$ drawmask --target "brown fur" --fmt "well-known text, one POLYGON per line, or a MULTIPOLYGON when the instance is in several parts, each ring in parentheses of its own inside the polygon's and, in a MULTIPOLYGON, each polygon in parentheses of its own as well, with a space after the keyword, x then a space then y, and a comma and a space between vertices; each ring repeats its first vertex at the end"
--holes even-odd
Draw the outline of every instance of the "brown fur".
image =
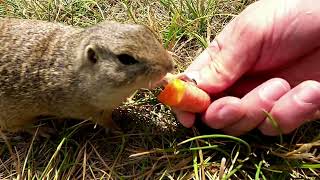
POLYGON ((173 67, 171 58, 149 29, 141 25, 121 24, 107 21, 85 29, 58 24, 34 20, 24 20, 4 18, 0 18, 0 127, 4 130, 17 130, 33 122, 39 116, 44 116, 48 115, 62 118, 91 119, 106 128, 111 121, 111 111, 136 90, 140 88, 147 88, 150 83, 154 83, 162 78, 167 72, 171 71, 173 67), (118 58, 119 54, 127 54, 135 58, 139 63, 131 65, 126 65, 120 62, 118 58), (98 60, 96 64, 88 59, 88 50, 93 50, 98 60))

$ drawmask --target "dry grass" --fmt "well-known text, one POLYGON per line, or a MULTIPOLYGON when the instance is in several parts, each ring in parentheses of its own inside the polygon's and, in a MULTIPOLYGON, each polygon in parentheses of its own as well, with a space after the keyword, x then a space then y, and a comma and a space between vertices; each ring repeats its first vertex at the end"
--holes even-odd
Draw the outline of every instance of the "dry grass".
MULTIPOLYGON (((320 157, 318 150, 320 145, 319 122, 310 123, 302 127, 292 135, 275 138, 269 138, 254 132, 240 138, 223 135, 218 131, 211 130, 200 124, 194 129, 185 129, 180 126, 168 108, 158 103, 155 98, 156 90, 141 90, 120 108, 116 110, 115 118, 125 131, 117 132, 107 135, 104 130, 87 122, 80 122, 66 121, 62 123, 53 123, 49 120, 42 122, 47 123, 56 129, 58 133, 49 139, 37 138, 24 134, 1 134, 0 169, 0 179, 7 179, 179 179, 292 179, 296 178, 309 179, 319 179, 320 157)), ((165 0, 155 1, 151 0, 125 1, 110 0, 106 1, 86 0, 55 1, 17 0, 0 0, 0 16, 11 16, 23 18, 30 18, 61 22, 79 26, 89 26, 105 19, 126 22, 142 23, 149 26, 158 34, 164 45, 173 53, 177 67, 177 71, 183 71, 230 19, 253 1, 249 0, 188 0, 184 1, 174 0, 165 0)))

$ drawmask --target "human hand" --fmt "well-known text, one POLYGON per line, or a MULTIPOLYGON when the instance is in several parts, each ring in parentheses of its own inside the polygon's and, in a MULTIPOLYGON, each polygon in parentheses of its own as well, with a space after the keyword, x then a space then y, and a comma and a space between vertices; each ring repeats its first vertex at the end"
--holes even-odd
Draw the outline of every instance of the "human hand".
MULTIPOLYGON (((223 92, 231 95, 215 100, 203 114, 202 119, 209 127, 220 129, 229 134, 240 135, 258 127, 264 135, 278 135, 279 131, 272 126, 271 122, 266 119, 266 115, 264 111, 269 112, 276 121, 283 134, 289 133, 307 121, 320 118, 320 13, 320 6, 315 5, 318 0, 261 0, 246 8, 242 13, 229 23, 210 45, 185 71, 186 75, 196 80, 199 87, 211 95, 223 92)), ((176 116, 184 126, 189 127, 193 126, 195 119, 195 114, 187 112, 182 112, 176 109, 176 116)))

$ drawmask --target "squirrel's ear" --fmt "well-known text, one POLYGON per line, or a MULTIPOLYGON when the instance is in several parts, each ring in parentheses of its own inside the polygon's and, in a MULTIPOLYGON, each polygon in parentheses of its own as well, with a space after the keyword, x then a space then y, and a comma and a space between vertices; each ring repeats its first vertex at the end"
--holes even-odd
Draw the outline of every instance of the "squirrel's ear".
POLYGON ((98 62, 99 56, 98 58, 98 54, 96 50, 93 46, 88 46, 86 49, 86 59, 90 62, 94 64, 98 62))

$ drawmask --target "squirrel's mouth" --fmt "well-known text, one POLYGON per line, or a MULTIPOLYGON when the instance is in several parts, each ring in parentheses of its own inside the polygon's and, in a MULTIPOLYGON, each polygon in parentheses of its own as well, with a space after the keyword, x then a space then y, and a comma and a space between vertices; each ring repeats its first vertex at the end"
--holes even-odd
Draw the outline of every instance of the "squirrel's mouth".
POLYGON ((169 82, 175 79, 179 79, 184 81, 186 82, 190 82, 196 85, 197 85, 197 83, 195 79, 193 79, 185 74, 184 73, 178 74, 174 75, 176 74, 167 73, 167 74, 160 79, 160 80, 155 83, 154 82, 153 88, 167 85, 169 82))
POLYGON ((166 69, 161 66, 162 67, 156 66, 151 69, 152 70, 147 71, 145 75, 148 77, 149 77, 148 88, 151 89, 161 86, 165 83, 168 82, 168 79, 173 76, 175 76, 170 73, 171 69, 166 69))
POLYGON ((171 79, 172 79, 174 75, 170 73, 166 73, 168 74, 163 75, 156 80, 152 81, 151 79, 149 82, 149 89, 151 89, 162 86, 166 85, 170 80, 171 79))

